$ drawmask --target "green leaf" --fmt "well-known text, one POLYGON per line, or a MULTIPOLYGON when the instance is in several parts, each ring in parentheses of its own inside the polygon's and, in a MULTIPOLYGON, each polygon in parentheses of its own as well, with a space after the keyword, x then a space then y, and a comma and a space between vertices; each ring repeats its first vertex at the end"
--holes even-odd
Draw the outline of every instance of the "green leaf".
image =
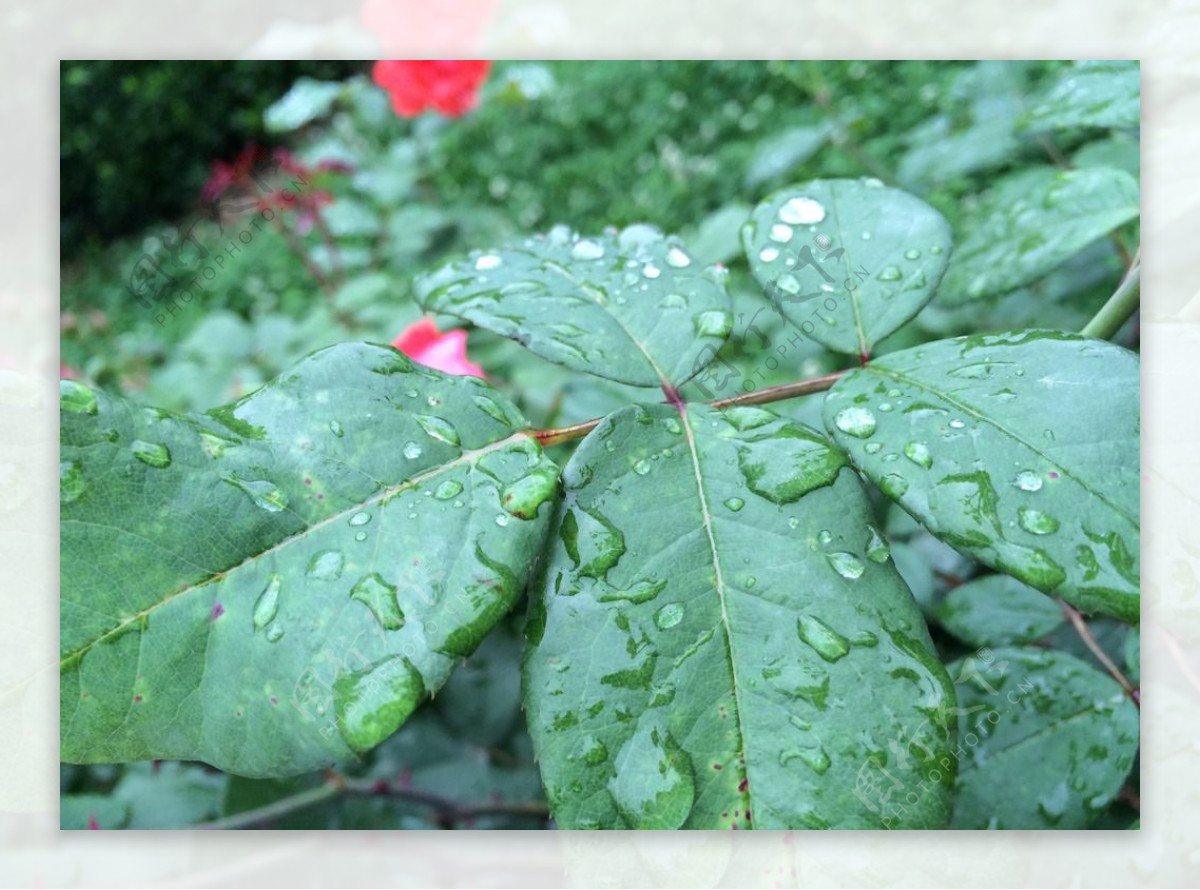
POLYGON ((328 114, 343 90, 342 83, 320 81, 302 76, 283 97, 267 108, 264 114, 264 123, 268 132, 283 133, 294 131, 328 114))
POLYGON ((946 630, 967 644, 978 647, 1028 643, 1053 631, 1064 619, 1062 611, 1051 598, 1008 575, 990 575, 964 584, 951 591, 935 610, 936 618, 946 630))
POLYGON ((472 254, 468 260, 452 263, 417 281, 417 296, 427 310, 459 317, 521 343, 542 357, 566 367, 636 386, 680 385, 709 363, 733 327, 731 305, 718 276, 691 258, 677 241, 665 237, 650 225, 637 225, 598 237, 581 237, 562 227, 503 250, 472 254))
POLYGON ((1037 649, 1004 648, 965 658, 948 667, 957 684, 959 704, 959 763, 952 829, 1079 829, 1100 815, 1115 797, 1133 763, 1138 748, 1139 720, 1137 709, 1114 680, 1068 654, 1037 649))
POLYGON ((1106 167, 1097 167, 1063 172, 1041 168, 1022 172, 993 193, 979 221, 972 226, 955 252, 939 294, 939 302, 952 305, 1007 292, 1035 281, 1099 238, 1139 216, 1139 188, 1137 180, 1125 171, 1106 167))
POLYGON ((1137 61, 1079 61, 1062 74, 1033 105, 1024 122, 1026 129, 1038 131, 1076 127, 1136 128, 1140 126, 1140 67, 1137 61))
POLYGON ((510 403, 480 379, 449 376, 418 366, 390 348, 345 343, 315 354, 244 400, 201 416, 150 410, 64 380, 61 401, 61 739, 63 759, 70 763, 195 758, 244 776, 286 776, 352 758, 392 733, 428 693, 433 693, 515 601, 543 538, 558 471, 522 429, 526 424, 510 403))
POLYGON ((564 471, 566 491, 532 597, 524 675, 525 705, 552 811, 563 828, 816 828, 941 827, 947 815, 949 775, 936 765, 948 753, 947 711, 954 698, 918 610, 888 556, 859 479, 818 433, 760 408, 715 409, 689 404, 682 414, 670 406, 630 406, 607 417, 583 442, 564 471), (883 767, 906 789, 888 797, 883 767))
POLYGON ((869 356, 873 345, 912 319, 931 298, 947 266, 951 241, 949 226, 938 212, 908 193, 883 186, 878 180, 847 180, 814 181, 774 193, 758 205, 742 232, 743 245, 755 278, 773 299, 780 312, 805 334, 837 352, 869 356))
POLYGON ((208 770, 198 765, 169 762, 130 764, 114 790, 113 798, 129 803, 129 821, 124 827, 131 829, 171 829, 183 827, 214 817, 227 786, 228 777, 208 770))
POLYGON ((111 796, 96 794, 68 794, 60 797, 60 830, 87 830, 94 824, 98 830, 113 830, 125 828, 129 823, 130 805, 125 801, 116 799, 111 796))
POLYGON ((1140 628, 1134 627, 1129 630, 1125 637, 1124 646, 1124 658, 1129 674, 1130 681, 1135 684, 1140 684, 1140 628))
POLYGON ((830 121, 814 125, 793 127, 782 131, 763 141, 748 164, 744 179, 745 187, 752 190, 764 183, 785 175, 803 163, 824 145, 835 127, 830 121))
POLYGON ((827 395, 824 410, 827 428, 861 471, 937 536, 962 552, 1089 612, 1098 611, 1136 622, 1139 612, 1139 359, 1134 353, 1103 341, 1058 332, 1020 331, 937 341, 882 357, 844 376, 827 395))

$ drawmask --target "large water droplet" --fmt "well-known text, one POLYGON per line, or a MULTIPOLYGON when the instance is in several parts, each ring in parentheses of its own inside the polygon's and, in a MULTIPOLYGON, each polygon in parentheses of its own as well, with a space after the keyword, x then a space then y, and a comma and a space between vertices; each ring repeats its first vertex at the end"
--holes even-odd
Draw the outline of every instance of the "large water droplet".
POLYGON ((844 433, 859 438, 868 438, 873 434, 876 428, 876 420, 873 415, 868 409, 858 406, 854 406, 842 410, 834 418, 835 426, 844 433))
POLYGON ((884 494, 893 499, 901 497, 907 492, 909 485, 908 481, 904 477, 894 473, 889 473, 880 478, 878 485, 880 489, 884 494))
POLYGON ((347 744, 355 751, 366 751, 372 749, 395 732, 424 698, 425 688, 421 675, 406 657, 394 656, 361 672, 340 677, 335 681, 333 689, 339 729, 347 744))
POLYGON ((878 442, 870 442, 864 445, 864 451, 868 454, 876 454, 883 448, 882 443, 878 442))
POLYGON ((139 439, 132 442, 131 449, 135 457, 140 461, 152 467, 161 469, 168 467, 171 463, 171 456, 169 450, 165 445, 147 442, 139 439))
POLYGON ((779 766, 787 766, 792 760, 799 760, 815 771, 818 775, 823 774, 829 769, 831 762, 826 752, 820 746, 808 748, 797 748, 787 749, 779 754, 779 766))
POLYGON ((74 501, 82 495, 87 486, 81 469, 77 462, 72 461, 60 462, 60 503, 69 503, 74 501))
POLYGON ((732 331, 733 321, 730 311, 722 309, 705 310, 695 316, 694 325, 697 335, 702 336, 725 337, 732 331))
POLYGON ((771 240, 780 243, 787 243, 793 238, 794 230, 790 226, 783 224, 773 224, 769 231, 769 236, 771 240))
POLYGON ((893 265, 886 266, 876 277, 878 280, 887 282, 900 280, 902 277, 902 273, 900 269, 893 265))
POLYGON ((551 499, 556 492, 558 479, 556 468, 540 464, 537 469, 507 485, 501 493, 501 505, 505 511, 521 519, 531 519, 536 517, 540 506, 551 499))
POLYGON ((831 543, 833 539, 832 531, 823 528, 818 534, 818 540, 820 544, 827 545, 831 543))
POLYGON ((632 468, 635 473, 639 475, 647 475, 650 471, 651 467, 650 462, 644 459, 641 459, 634 463, 632 468))
POLYGON ((878 563, 883 563, 887 561, 890 555, 890 549, 887 542, 877 529, 872 526, 868 526, 868 530, 869 534, 865 549, 866 554, 869 559, 878 563))
POLYGON ((96 415, 98 410, 97 398, 94 392, 86 386, 73 380, 60 380, 60 411, 96 415))
POLYGON ((457 496, 463 489, 462 484, 456 480, 444 480, 438 485, 434 491, 434 497, 439 500, 450 500, 457 496))
POLYGON ((661 269, 652 263, 647 263, 642 269, 642 275, 648 279, 657 279, 661 274, 661 269))
POLYGON ((485 395, 475 395, 473 398, 474 403, 483 411, 496 420, 503 424, 508 425, 510 421, 506 413, 498 403, 490 397, 485 395))
POLYGON ((230 475, 220 477, 226 482, 240 489, 250 497, 255 505, 270 512, 280 512, 288 505, 288 499, 287 494, 270 482, 263 480, 246 481, 234 476, 230 475))
POLYGON ((812 648, 827 662, 835 662, 846 655, 850 650, 850 645, 847 639, 820 620, 812 616, 802 615, 798 620, 797 628, 799 637, 812 648))
POLYGON ((344 565, 344 556, 340 551, 328 549, 315 553, 311 558, 306 572, 307 576, 316 580, 329 581, 337 580, 341 576, 344 565))
POLYGON ((840 576, 853 580, 859 578, 863 574, 865 567, 861 560, 849 552, 834 552, 827 554, 828 562, 840 576))
POLYGON ((1039 474, 1030 470, 1024 470, 1019 472, 1013 482, 1014 486, 1024 491, 1033 492, 1039 491, 1043 486, 1043 480, 1039 474))
POLYGON ((616 564, 626 549, 623 534, 598 513, 577 508, 567 510, 560 525, 559 534, 568 554, 581 576, 601 579, 611 567, 616 564))
POLYGON ((502 263, 502 258, 494 254, 484 254, 477 258, 474 265, 476 270, 481 271, 491 270, 499 267, 502 263))
POLYGON ((795 225, 814 224, 822 221, 826 215, 826 211, 823 205, 814 199, 803 196, 798 196, 790 199, 781 206, 778 213, 779 217, 783 222, 795 225))
POLYGON ((765 262, 772 262, 779 258, 780 252, 778 248, 768 245, 761 250, 759 254, 760 261, 765 262))
POLYGON ((412 460, 419 458, 422 454, 422 450, 421 446, 414 442, 409 441, 403 448, 402 452, 405 458, 412 460))
POLYGON ((608 748, 600 741, 593 736, 589 736, 585 742, 583 750, 583 759, 586 764, 590 766, 597 766, 607 761, 609 756, 608 748))
POLYGON ((904 255, 906 259, 911 260, 918 260, 921 256, 921 251, 917 249, 913 248, 906 251, 904 255))
POLYGON ((605 250, 602 245, 594 241, 586 239, 581 239, 572 247, 571 254, 574 259, 583 260, 597 260, 603 258, 605 254, 605 250))
POLYGON ((458 432, 454 426, 443 418, 431 415, 415 415, 415 419, 430 437, 454 446, 460 445, 460 440, 458 432))
POLYGON ((371 521, 372 517, 370 513, 365 511, 358 511, 348 520, 348 524, 352 526, 360 526, 368 524, 371 521))
POLYGON ((740 511, 744 507, 745 502, 742 498, 736 497, 730 497, 723 502, 728 509, 734 512, 740 511))
POLYGON ((344 427, 338 420, 331 420, 328 425, 330 430, 335 436, 340 438, 344 436, 344 427))
POLYGON ((279 603, 279 596, 282 584, 281 576, 277 573, 270 573, 266 585, 256 601, 252 615, 253 624, 256 630, 261 630, 273 621, 278 613, 279 603))
POLYGON ((666 261, 668 265, 674 268, 684 268, 689 266, 691 262, 690 258, 684 251, 677 247, 671 247, 668 251, 666 257, 666 261))
POLYGON ((665 630, 672 628, 679 624, 683 619, 685 612, 684 604, 676 602, 667 604, 660 608, 655 614, 654 618, 656 626, 660 629, 665 630))
POLYGON ((646 830, 672 830, 680 828, 693 808, 695 791, 691 768, 687 757, 664 729, 643 723, 622 747, 614 762, 615 774, 608 784, 608 789, 621 814, 631 828, 646 830))
POLYGON ((929 449, 924 443, 913 441, 909 441, 904 448, 904 453, 907 458, 919 466, 928 469, 932 466, 933 458, 929 449))
POLYGON ((1040 535, 1050 534, 1058 530, 1060 526, 1060 521, 1048 514, 1037 510, 1022 507, 1018 509, 1018 524, 1025 530, 1033 534, 1040 535))
POLYGON ((379 573, 370 573, 360 578, 353 587, 350 594, 351 598, 364 604, 369 608, 380 625, 387 630, 398 630, 405 625, 405 617, 398 604, 396 594, 398 589, 385 581, 379 573))

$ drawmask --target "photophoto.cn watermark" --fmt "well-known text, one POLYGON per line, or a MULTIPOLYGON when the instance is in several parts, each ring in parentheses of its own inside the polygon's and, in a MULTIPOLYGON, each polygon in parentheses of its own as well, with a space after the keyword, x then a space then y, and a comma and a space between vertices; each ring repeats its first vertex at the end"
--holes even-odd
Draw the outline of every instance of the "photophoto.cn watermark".
POLYGON ((203 212, 182 226, 165 228, 147 240, 158 245, 143 251, 130 272, 126 290, 145 308, 154 312, 154 320, 162 327, 206 291, 206 282, 212 282, 263 229, 263 224, 273 222, 279 213, 299 204, 309 182, 300 171, 289 169, 290 181, 275 186, 270 176, 282 165, 277 156, 256 157, 254 166, 214 194, 205 197, 203 212), (215 227, 218 235, 225 236, 229 221, 236 221, 241 227, 222 249, 207 248, 196 232, 204 226, 215 227))
MULTIPOLYGON (((828 325, 832 322, 824 315, 836 311, 844 300, 854 292, 872 272, 861 265, 853 269, 846 259, 844 247, 835 247, 832 239, 823 232, 813 237, 811 246, 806 244, 793 254, 782 257, 788 270, 763 287, 776 307, 781 310, 783 305, 813 304, 810 318, 804 320, 785 342, 775 343, 755 323, 765 308, 760 309, 740 328, 739 339, 747 341, 753 333, 760 350, 769 352, 752 372, 744 373, 719 356, 720 347, 708 343, 697 357, 693 367, 695 375, 691 381, 709 400, 732 394, 731 389, 748 394, 766 383, 764 371, 775 371, 790 354, 812 336, 818 322, 828 325), (816 270, 823 282, 816 291, 804 293, 797 273, 808 265, 816 270), (838 276, 831 274, 824 265, 831 260, 843 264, 841 292, 837 288, 838 276), (814 254, 813 245, 822 255, 814 254)), ((760 251, 759 260, 771 263, 782 256, 782 248, 769 244, 760 251)))
POLYGON ((951 678, 955 685, 968 682, 987 694, 990 703, 963 708, 955 704, 939 706, 935 719, 927 718, 906 736, 902 734, 889 741, 886 756, 869 755, 856 774, 854 794, 870 812, 880 817, 882 828, 889 829, 932 790, 954 780, 960 765, 973 756, 973 750, 992 733, 992 729, 1004 718, 1003 711, 1019 706, 1024 697, 1036 690, 1037 685, 1026 676, 1015 683, 1003 681, 1009 662, 997 660, 991 649, 984 647, 963 660, 958 676, 951 678), (957 740, 952 751, 939 757, 922 739, 926 732, 935 739, 943 730, 939 727, 947 727, 957 740), (910 776, 906 782, 889 769, 889 765, 910 776), (919 779, 911 778, 914 765, 919 779), (996 678, 995 685, 988 678, 996 678))

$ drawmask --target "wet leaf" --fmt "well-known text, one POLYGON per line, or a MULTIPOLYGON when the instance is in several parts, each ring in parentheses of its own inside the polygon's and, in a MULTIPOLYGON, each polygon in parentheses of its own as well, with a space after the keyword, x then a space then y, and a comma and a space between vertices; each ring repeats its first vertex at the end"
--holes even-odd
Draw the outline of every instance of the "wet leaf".
POLYGON ((996 646, 1029 643, 1050 633, 1065 620, 1062 611, 1054 600, 1008 575, 991 575, 976 579, 953 589, 934 612, 942 627, 959 639, 971 646, 996 646))
POLYGON ((418 280, 417 296, 427 310, 456 316, 521 343, 544 358, 573 369, 636 386, 659 386, 664 380, 677 386, 707 366, 733 328, 731 305, 720 278, 691 256, 682 244, 645 224, 598 236, 579 236, 562 227, 505 249, 473 254, 418 280))
POLYGON ((1140 64, 1136 61, 1079 61, 1061 74, 1042 96, 1035 100, 1024 122, 1026 128, 1037 131, 1082 127, 1138 128, 1140 124, 1140 64))
POLYGON ((849 373, 829 392, 824 407, 826 426, 857 467, 933 533, 956 549, 1088 612, 1102 612, 1136 622, 1140 603, 1139 434, 1139 361, 1135 354, 1106 342, 1058 332, 1020 331, 943 340, 887 355, 849 373))
POLYGON ((1091 243, 1140 215, 1138 181, 1125 171, 1109 167, 1096 167, 1060 172, 1052 168, 1025 170, 997 188, 977 222, 971 227, 956 250, 939 292, 939 304, 954 305, 998 294, 1006 293, 1041 278, 1091 243))
POLYGON ((559 825, 565 828, 802 828, 939 827, 946 816, 949 775, 935 765, 947 753, 952 691, 936 659, 919 610, 890 562, 859 479, 817 432, 759 408, 714 409, 691 404, 682 414, 670 406, 630 406, 607 417, 580 446, 564 472, 566 491, 532 595, 524 673, 524 699, 548 797, 559 825), (892 780, 914 793, 902 813, 896 805, 905 792, 887 795, 892 780))
POLYGON ((143 408, 110 395, 64 384, 62 435, 61 741, 64 761, 111 762, 158 758, 202 760, 242 776, 285 776, 348 759, 386 739, 427 695, 437 690, 516 599, 545 532, 558 471, 521 430, 526 424, 509 402, 481 380, 423 369, 389 348, 346 344, 317 353, 239 403, 199 416, 143 408))
POLYGON ((948 666, 959 693, 959 761, 952 828, 961 829, 1079 829, 1104 812, 1115 797, 1133 763, 1139 741, 1139 712, 1114 680, 1068 654, 1037 649, 1003 648, 965 658, 948 666))
POLYGON ((774 193, 758 205, 742 232, 743 245, 753 274, 784 315, 812 339, 838 352, 868 355, 875 344, 913 318, 932 297, 947 266, 951 245, 950 227, 938 212, 908 193, 884 186, 877 180, 817 180, 774 193))
POLYGON ((1130 681, 1135 684, 1140 684, 1140 627, 1135 627, 1130 629, 1125 637, 1124 646, 1124 658, 1130 681))

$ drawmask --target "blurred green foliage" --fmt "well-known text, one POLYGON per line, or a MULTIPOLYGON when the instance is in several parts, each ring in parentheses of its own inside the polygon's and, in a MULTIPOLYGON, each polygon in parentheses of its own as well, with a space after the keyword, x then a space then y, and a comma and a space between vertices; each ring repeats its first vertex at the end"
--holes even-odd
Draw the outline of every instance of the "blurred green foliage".
POLYGON ((89 238, 112 238, 184 211, 195 203, 198 188, 207 176, 209 160, 235 155, 247 141, 261 140, 265 132, 261 113, 301 75, 340 79, 361 68, 363 63, 327 62, 99 61, 63 61, 60 72, 60 178, 61 240, 64 254, 75 254, 89 238))

